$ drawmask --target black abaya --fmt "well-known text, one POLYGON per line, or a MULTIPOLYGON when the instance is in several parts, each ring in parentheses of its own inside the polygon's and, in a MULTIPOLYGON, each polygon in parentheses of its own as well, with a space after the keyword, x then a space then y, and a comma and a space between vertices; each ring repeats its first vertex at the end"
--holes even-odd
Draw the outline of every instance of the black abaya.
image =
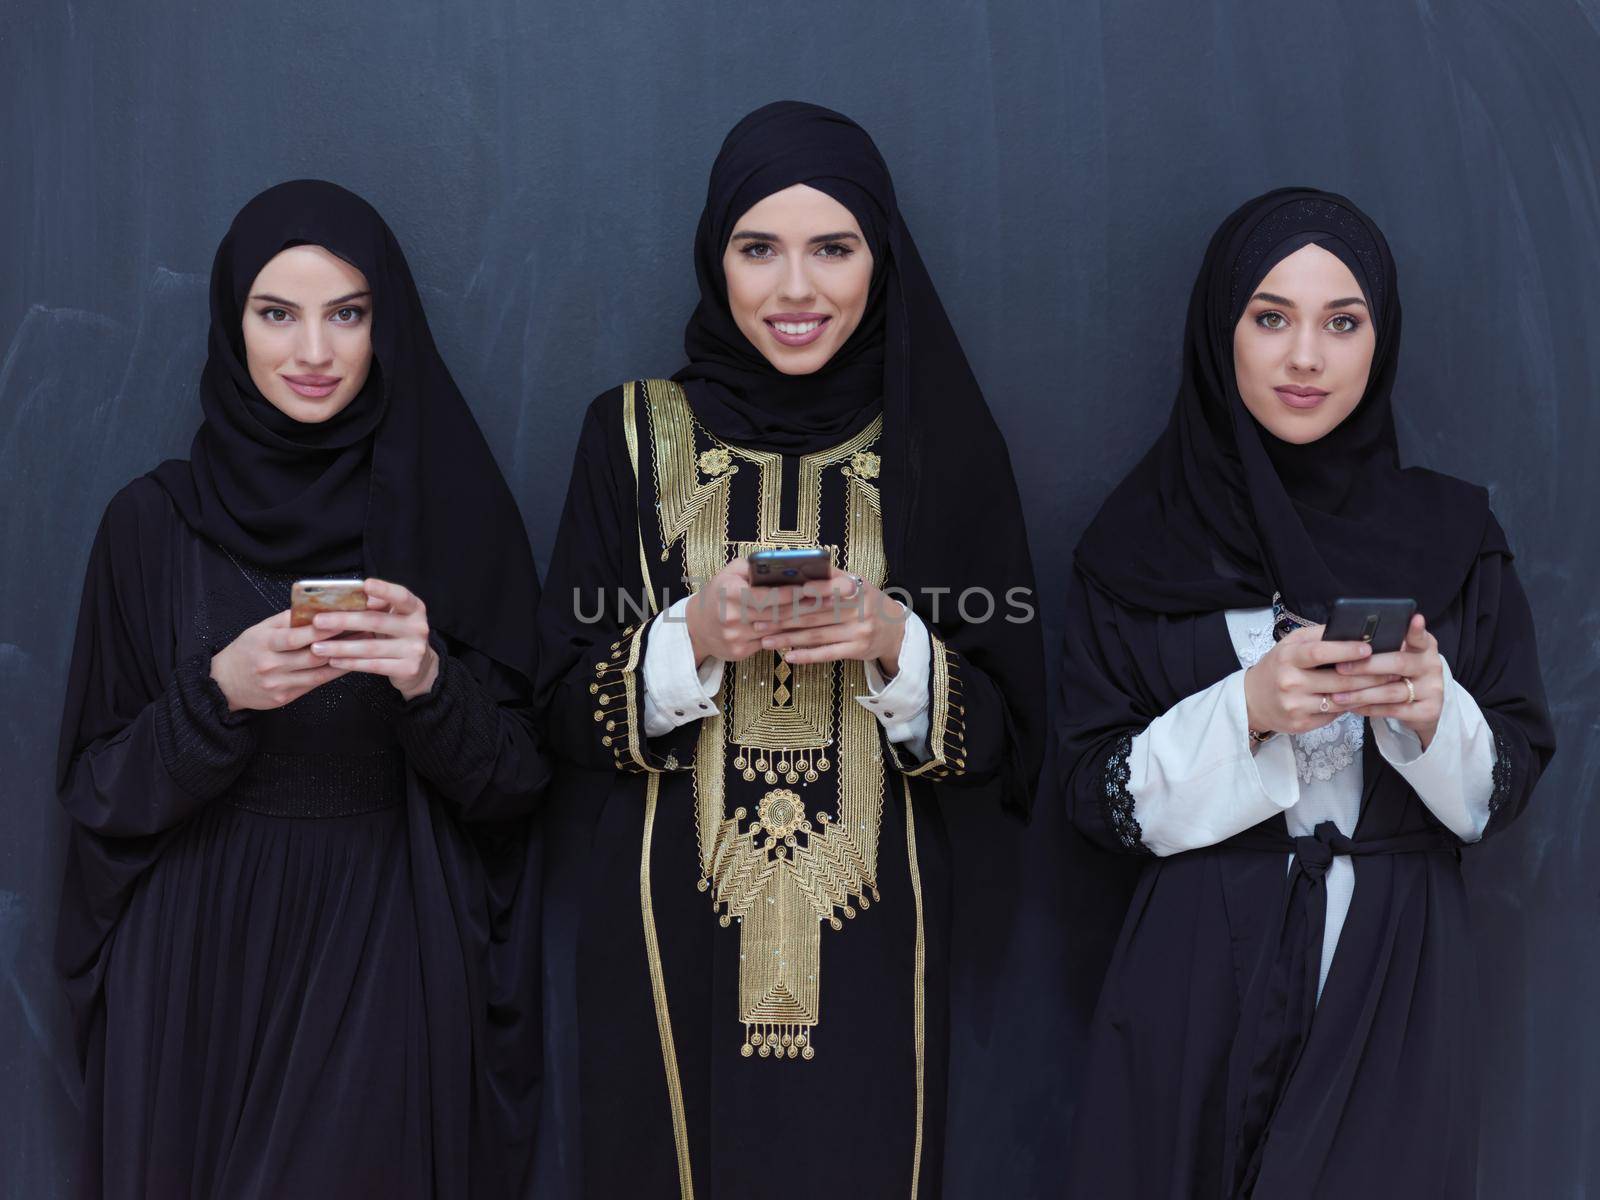
POLYGON ((214 267, 212 353, 201 395, 206 415, 191 461, 174 461, 123 489, 110 503, 91 553, 68 686, 59 763, 60 800, 73 819, 57 941, 86 1075, 84 1195, 172 1197, 501 1197, 519 1187, 531 1149, 540 1075, 537 926, 540 858, 530 846, 528 819, 549 772, 530 707, 537 577, 515 505, 432 342, 399 247, 371 207, 334 185, 304 181, 269 190, 241 211, 214 267), (410 584, 428 605, 440 672, 430 692, 407 702, 386 678, 352 672, 275 711, 229 713, 209 661, 248 627, 286 609, 294 577, 365 572, 410 584), (323 244, 362 269, 373 291, 373 377, 347 410, 321 426, 297 427, 260 397, 242 363, 238 321, 243 294, 265 260, 287 244, 323 244), (471 537, 454 536, 434 496, 387 494, 458 472, 450 495, 471 510, 471 537))
POLYGON ((684 337, 690 361, 674 378, 634 383, 595 402, 584 426, 540 618, 545 670, 539 694, 555 744, 569 761, 554 794, 583 859, 577 942, 581 1172, 589 1196, 937 1196, 942 1188, 952 867, 936 793, 1027 814, 1042 757, 1042 669, 1037 618, 1006 610, 1018 591, 1031 603, 1033 578, 1020 504, 1005 447, 900 214, 884 159, 859 125, 820 107, 783 101, 752 112, 728 135, 712 171, 694 252, 702 297, 684 337), (863 666, 854 660, 790 671, 770 650, 726 666, 718 702, 669 734, 644 736, 643 664, 657 626, 651 619, 752 546, 833 546, 839 566, 906 600, 930 631, 929 758, 912 762, 854 699, 867 691, 863 666), (864 318, 826 366, 810 376, 783 376, 746 340, 730 314, 720 260, 733 224, 761 198, 802 182, 849 208, 874 256, 864 318), (995 607, 968 603, 967 589, 988 589, 995 607))
MULTIPOLYGON (((1172 707, 1240 669, 1223 612, 1265 604, 1279 588, 1302 610, 1321 611, 1336 595, 1416 595, 1454 680, 1471 694, 1493 733, 1495 753, 1487 835, 1503 830, 1522 810, 1554 747, 1529 610, 1504 537, 1480 489, 1432 472, 1400 469, 1389 400, 1398 352, 1399 309, 1392 258, 1372 223, 1339 196, 1297 190, 1269 193, 1233 213, 1214 238, 1191 301, 1183 380, 1168 430, 1108 501, 1081 543, 1069 601, 1060 742, 1066 799, 1077 827, 1107 850, 1146 855, 1126 765, 1132 740, 1172 707), (1233 379, 1232 330, 1252 290, 1275 261, 1313 240, 1350 264, 1380 328, 1369 388, 1352 416, 1319 442, 1292 446, 1275 439, 1246 413, 1233 379)), ((1214 845, 1147 861, 1095 1013, 1066 1195, 1205 1200, 1227 1197, 1462 1197, 1474 1194, 1477 1134, 1475 1049, 1488 1027, 1474 1008, 1475 956, 1459 862, 1463 845, 1366 738, 1359 819, 1349 839, 1330 821, 1295 839, 1281 815, 1214 845), (1350 855, 1356 884, 1320 998, 1316 991, 1326 915, 1326 873, 1334 855, 1350 855)))

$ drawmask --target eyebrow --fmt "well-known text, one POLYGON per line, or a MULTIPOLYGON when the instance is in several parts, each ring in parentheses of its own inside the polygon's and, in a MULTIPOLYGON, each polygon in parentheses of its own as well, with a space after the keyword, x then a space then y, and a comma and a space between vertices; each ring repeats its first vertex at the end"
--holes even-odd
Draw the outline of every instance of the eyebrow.
MULTIPOLYGON (((1298 307, 1294 301, 1285 297, 1270 293, 1258 292, 1252 299, 1275 304, 1288 308, 1294 309, 1298 307)), ((1359 297, 1345 297, 1326 302, 1325 309, 1332 309, 1356 306, 1367 307, 1365 301, 1359 297)))
MULTIPOLYGON (((861 241, 860 235, 850 231, 841 231, 813 236, 806 243, 812 245, 841 241, 861 241)), ((729 240, 747 240, 781 242, 782 240, 778 235, 765 232, 744 230, 733 233, 729 240)))
MULTIPOLYGON (((251 296, 252 300, 270 303, 284 307, 298 310, 301 306, 294 302, 270 294, 258 293, 251 296)), ((371 294, 369 289, 350 293, 326 302, 321 306, 325 308, 334 307, 358 299, 367 298, 371 294)))

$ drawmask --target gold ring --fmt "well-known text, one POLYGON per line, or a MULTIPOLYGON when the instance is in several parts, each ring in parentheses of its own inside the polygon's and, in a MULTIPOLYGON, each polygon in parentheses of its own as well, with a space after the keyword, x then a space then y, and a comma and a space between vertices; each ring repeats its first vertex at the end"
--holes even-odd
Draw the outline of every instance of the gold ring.
POLYGON ((1321 699, 1319 707, 1321 713, 1325 713, 1329 712, 1331 707, 1329 698, 1325 693, 1321 699))
POLYGON ((1414 703, 1416 699, 1416 694, 1414 686, 1410 678, 1402 677, 1405 683, 1408 691, 1408 698, 1407 703, 1414 703))

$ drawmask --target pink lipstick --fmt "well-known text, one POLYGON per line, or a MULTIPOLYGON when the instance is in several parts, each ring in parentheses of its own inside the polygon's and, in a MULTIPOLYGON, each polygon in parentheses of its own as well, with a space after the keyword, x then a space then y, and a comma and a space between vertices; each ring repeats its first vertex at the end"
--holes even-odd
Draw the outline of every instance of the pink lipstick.
POLYGON ((1322 389, 1311 387, 1292 385, 1282 385, 1274 389, 1283 402, 1293 408, 1303 410, 1313 409, 1323 401, 1329 393, 1322 389))
POLYGON ((820 337, 831 318, 819 313, 780 313, 767 316, 764 320, 776 339, 785 346, 798 347, 809 345, 820 337))
POLYGON ((341 377, 328 376, 315 374, 281 375, 285 382, 298 394, 307 398, 325 398, 335 390, 341 381, 341 377))

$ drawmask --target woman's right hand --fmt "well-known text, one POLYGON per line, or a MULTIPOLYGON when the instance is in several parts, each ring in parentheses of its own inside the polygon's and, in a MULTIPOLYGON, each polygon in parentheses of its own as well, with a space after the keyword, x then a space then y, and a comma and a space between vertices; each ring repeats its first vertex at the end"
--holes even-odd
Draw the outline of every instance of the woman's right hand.
POLYGON ((1359 696, 1344 706, 1333 703, 1331 695, 1338 692, 1358 692, 1392 682, 1394 676, 1354 674, 1318 670, 1323 666, 1370 658, 1371 646, 1361 641, 1328 642, 1321 640, 1322 625, 1300 628, 1283 639, 1246 672, 1244 683, 1249 728, 1255 731, 1300 734, 1328 725, 1348 708, 1359 707, 1359 696))
POLYGON ((345 673, 308 649, 321 636, 314 626, 291 627, 288 609, 248 628, 212 658, 210 674, 227 699, 230 711, 275 709, 289 703, 317 687, 345 673))
POLYGON ((751 586, 748 559, 743 554, 734 558, 689 600, 685 617, 697 664, 713 658, 728 662, 740 662, 762 649, 762 637, 771 631, 768 623, 756 628, 758 622, 771 622, 777 614, 793 609, 799 597, 800 611, 811 612, 826 601, 821 597, 828 590, 822 585, 751 586))

